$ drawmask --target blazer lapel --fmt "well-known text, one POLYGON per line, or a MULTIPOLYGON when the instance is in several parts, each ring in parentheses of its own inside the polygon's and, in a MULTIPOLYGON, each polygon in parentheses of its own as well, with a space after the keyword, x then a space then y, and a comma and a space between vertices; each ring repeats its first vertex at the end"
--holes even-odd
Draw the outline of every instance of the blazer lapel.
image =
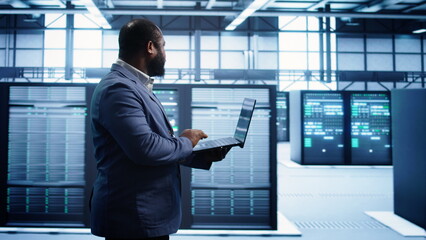
POLYGON ((161 103, 155 95, 146 88, 139 79, 124 68, 117 64, 113 64, 111 68, 111 70, 119 71, 120 72, 125 75, 128 79, 132 80, 135 84, 139 86, 139 89, 143 89, 141 90, 150 97, 158 106, 161 110, 166 123, 171 135, 174 135, 174 132, 172 126, 171 126, 166 113, 161 103))

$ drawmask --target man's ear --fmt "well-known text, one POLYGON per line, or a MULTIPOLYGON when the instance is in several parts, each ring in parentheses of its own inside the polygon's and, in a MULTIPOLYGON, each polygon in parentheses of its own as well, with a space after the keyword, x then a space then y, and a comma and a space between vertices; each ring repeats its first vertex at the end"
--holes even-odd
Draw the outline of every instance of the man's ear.
POLYGON ((155 54, 156 50, 154 43, 152 41, 148 41, 147 47, 147 51, 148 55, 150 55, 155 54))

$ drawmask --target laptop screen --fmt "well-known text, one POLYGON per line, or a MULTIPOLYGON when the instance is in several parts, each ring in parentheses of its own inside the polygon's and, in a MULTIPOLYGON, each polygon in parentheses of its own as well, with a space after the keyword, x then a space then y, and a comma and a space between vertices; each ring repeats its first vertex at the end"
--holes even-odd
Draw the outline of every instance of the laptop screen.
POLYGON ((242 142, 243 146, 246 138, 250 123, 254 110, 256 102, 256 100, 254 99, 245 98, 244 100, 239 118, 234 136, 234 138, 242 142))

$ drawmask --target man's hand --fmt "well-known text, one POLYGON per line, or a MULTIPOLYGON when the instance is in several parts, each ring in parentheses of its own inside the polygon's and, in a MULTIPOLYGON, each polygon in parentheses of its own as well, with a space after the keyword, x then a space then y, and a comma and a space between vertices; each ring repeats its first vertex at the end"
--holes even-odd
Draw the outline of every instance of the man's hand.
POLYGON ((187 137, 192 143, 193 148, 198 143, 200 139, 203 139, 208 137, 202 130, 192 129, 185 129, 180 136, 181 137, 187 137))
POLYGON ((200 158, 205 159, 203 160, 214 162, 223 160, 232 147, 219 147, 221 148, 216 148, 211 150, 198 153, 200 156, 200 158))

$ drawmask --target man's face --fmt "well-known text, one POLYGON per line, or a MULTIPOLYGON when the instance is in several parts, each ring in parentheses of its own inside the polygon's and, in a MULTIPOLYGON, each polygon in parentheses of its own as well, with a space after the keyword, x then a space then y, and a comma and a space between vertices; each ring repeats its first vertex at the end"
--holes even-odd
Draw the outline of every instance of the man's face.
POLYGON ((156 44, 157 52, 156 56, 149 61, 148 63, 148 67, 147 71, 149 76, 160 76, 160 77, 164 76, 165 72, 165 67, 164 69, 166 58, 165 49, 164 51, 165 42, 163 37, 161 37, 160 41, 156 44))

